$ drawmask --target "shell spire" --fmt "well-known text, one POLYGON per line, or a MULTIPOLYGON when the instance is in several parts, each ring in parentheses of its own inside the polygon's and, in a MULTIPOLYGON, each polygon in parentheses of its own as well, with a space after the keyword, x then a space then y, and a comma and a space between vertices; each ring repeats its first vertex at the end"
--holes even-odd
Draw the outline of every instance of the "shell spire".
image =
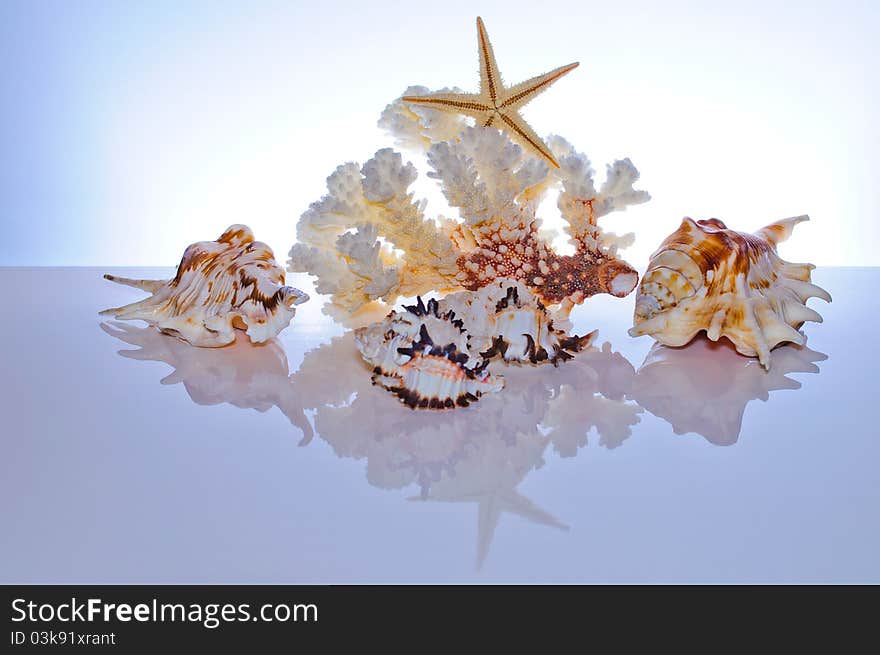
POLYGON ((788 239, 793 231, 794 227, 798 224, 809 220, 809 215, 801 215, 799 216, 783 219, 766 226, 757 231, 755 235, 765 240, 774 247, 779 243, 788 239))

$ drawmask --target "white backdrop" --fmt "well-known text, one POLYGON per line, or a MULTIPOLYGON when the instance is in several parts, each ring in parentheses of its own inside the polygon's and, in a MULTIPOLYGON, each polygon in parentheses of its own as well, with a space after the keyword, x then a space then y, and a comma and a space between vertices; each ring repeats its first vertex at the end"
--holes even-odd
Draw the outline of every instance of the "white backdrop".
MULTIPOLYGON (((738 229, 752 229, 778 218, 809 212, 814 222, 801 226, 781 253, 788 259, 828 265, 878 265, 878 103, 877 73, 880 2, 827 2, 678 0, 613 2, 258 2, 59 3, 0 2, 0 127, 3 145, 0 151, 0 265, 175 265, 188 242, 216 238, 229 223, 245 222, 285 260, 300 213, 323 194, 325 178, 342 161, 362 161, 392 141, 375 126, 381 110, 409 85, 477 87, 475 15, 483 15, 505 80, 512 83, 577 59, 582 65, 523 111, 539 134, 560 133, 590 156, 599 172, 615 157, 629 156, 642 172, 642 184, 655 198, 645 205, 609 218, 607 228, 638 233, 626 257, 638 267, 685 213, 696 218, 716 216, 738 229)), ((432 186, 421 167, 420 189, 432 186)), ((428 211, 442 211, 433 193, 428 211)))

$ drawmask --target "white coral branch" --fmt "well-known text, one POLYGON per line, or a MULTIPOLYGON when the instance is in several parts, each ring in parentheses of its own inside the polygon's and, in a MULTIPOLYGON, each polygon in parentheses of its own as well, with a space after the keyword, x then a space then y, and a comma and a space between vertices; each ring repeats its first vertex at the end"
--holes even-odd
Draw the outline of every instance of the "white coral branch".
MULTIPOLYGON (((438 180, 448 203, 458 211, 459 220, 425 217, 425 201, 415 201, 409 189, 418 176, 415 167, 392 149, 381 149, 362 166, 352 163, 341 166, 328 178, 328 193, 303 214, 298 225, 299 244, 291 250, 290 271, 306 271, 318 276, 318 292, 332 294, 333 313, 355 312, 378 299, 391 303, 398 297, 483 287, 499 278, 518 279, 532 288, 547 306, 563 303, 567 308, 598 292, 624 296, 637 273, 617 258, 617 250, 631 244, 633 236, 604 233, 596 221, 607 213, 649 200, 648 193, 633 188, 640 175, 628 158, 609 164, 605 182, 597 189, 590 160, 559 136, 546 141, 560 165, 558 170, 516 144, 502 130, 468 125, 465 118, 396 100, 385 109, 379 122, 401 142, 427 153, 429 177, 438 180), (553 251, 536 214, 542 199, 553 186, 561 187, 557 204, 577 254, 564 256, 553 251)), ((425 95, 426 89, 412 86, 406 94, 425 95)))
POLYGON ((333 295, 333 301, 339 308, 355 310, 377 299, 393 300, 399 294, 421 293, 428 289, 449 287, 446 277, 454 275, 457 254, 447 233, 434 222, 424 218, 424 203, 416 203, 408 190, 417 177, 416 169, 409 163, 404 164, 401 155, 390 149, 383 149, 361 167, 352 163, 341 166, 328 178, 328 194, 310 206, 300 219, 297 232, 299 241, 290 251, 289 270, 318 276, 317 292, 333 295), (404 254, 395 254, 392 246, 404 254))
POLYGON ((626 247, 632 243, 634 236, 630 234, 619 236, 603 232, 597 220, 613 211, 626 209, 630 205, 647 202, 651 196, 646 192, 632 187, 639 178, 639 172, 628 158, 616 161, 606 167, 606 180, 597 192, 594 179, 595 173, 587 156, 577 152, 562 137, 551 137, 549 141, 560 162, 560 167, 556 173, 562 184, 562 188, 557 204, 563 218, 568 224, 566 230, 575 244, 582 243, 590 247, 598 248, 612 256, 616 255, 617 249, 626 247))
MULTIPOLYGON (((409 86, 401 97, 388 105, 382 113, 377 126, 387 131, 395 138, 395 142, 399 147, 421 151, 427 151, 432 144, 455 138, 467 124, 465 119, 461 116, 401 101, 403 96, 425 95, 431 92, 424 86, 409 86)), ((459 88, 445 88, 442 92, 461 93, 459 88)))
POLYGON ((307 271, 317 277, 316 288, 317 293, 333 295, 347 306, 360 306, 381 298, 395 297, 400 283, 398 266, 387 266, 382 257, 382 247, 378 240, 377 227, 372 225, 361 225, 352 232, 347 232, 338 236, 333 251, 300 243, 294 244, 290 252, 292 270, 307 271))
POLYGON ((440 180, 442 190, 451 206, 458 207, 466 225, 474 225, 502 217, 518 218, 518 210, 527 208, 533 211, 541 194, 526 192, 543 184, 548 177, 549 167, 541 160, 524 154, 523 149, 499 131, 480 127, 469 127, 464 129, 457 139, 433 145, 428 152, 428 160, 434 170, 428 176, 440 180))
POLYGON ((613 211, 623 210, 630 205, 645 203, 650 200, 650 194, 643 190, 637 190, 632 187, 641 175, 628 157, 607 166, 606 180, 600 190, 600 196, 603 201, 603 210, 599 215, 604 215, 613 211))
POLYGON ((347 163, 338 167, 327 179, 328 194, 318 201, 312 203, 300 219, 297 226, 297 237, 300 242, 322 248, 333 248, 339 235, 348 229, 360 223, 369 222, 370 208, 364 201, 362 186, 362 177, 359 164, 347 163))

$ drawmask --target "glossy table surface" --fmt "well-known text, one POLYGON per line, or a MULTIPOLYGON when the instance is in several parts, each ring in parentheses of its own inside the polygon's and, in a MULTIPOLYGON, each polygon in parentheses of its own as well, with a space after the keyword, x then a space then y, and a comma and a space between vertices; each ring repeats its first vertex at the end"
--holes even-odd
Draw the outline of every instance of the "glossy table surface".
MULTIPOLYGON (((142 293, 101 280, 102 268, 4 268, 0 276, 6 295, 0 350, 3 374, 0 498, 0 583, 690 582, 880 582, 880 431, 877 427, 877 302, 880 269, 819 268, 813 279, 832 293, 833 304, 810 300, 826 322, 806 325, 807 346, 776 348, 769 373, 728 346, 699 340, 680 350, 652 346, 650 339, 627 337, 633 298, 594 297, 573 312, 577 333, 598 329, 597 348, 559 367, 508 369, 506 390, 463 410, 415 413, 375 386, 355 352, 350 334, 321 313, 322 298, 314 296, 276 341, 256 348, 245 341, 223 349, 198 349, 139 324, 102 321, 98 310, 134 301, 142 293)), ((113 269, 124 276, 168 276, 170 269, 113 269)), ((309 280, 293 275, 289 283, 311 290, 309 280)))

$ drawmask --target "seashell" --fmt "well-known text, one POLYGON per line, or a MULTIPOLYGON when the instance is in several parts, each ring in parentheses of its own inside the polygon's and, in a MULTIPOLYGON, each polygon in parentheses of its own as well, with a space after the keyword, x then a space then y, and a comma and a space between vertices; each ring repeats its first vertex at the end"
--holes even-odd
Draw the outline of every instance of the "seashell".
POLYGON ((170 280, 138 280, 105 275, 105 279, 144 290, 152 294, 149 298, 122 307, 104 310, 100 313, 124 320, 142 320, 164 332, 178 337, 195 346, 218 347, 235 342, 237 328, 245 331, 252 342, 261 343, 273 338, 287 326, 295 314, 295 306, 309 300, 308 294, 293 287, 284 286, 285 274, 283 268, 275 262, 273 252, 266 244, 255 241, 251 230, 243 225, 232 225, 215 241, 198 242, 187 247, 174 278, 170 280))
POLYGON ((432 298, 426 305, 419 296, 416 305, 407 306, 401 311, 392 311, 382 321, 354 330, 355 342, 364 360, 372 366, 393 375, 399 367, 410 359, 410 355, 400 353, 399 348, 407 348, 415 341, 420 338, 424 330, 434 342, 455 345, 458 352, 468 354, 468 364, 472 369, 481 362, 477 359, 471 359, 468 344, 468 335, 461 322, 449 311, 441 313, 438 302, 432 298))
POLYGON ((485 393, 502 390, 503 379, 490 375, 486 370, 487 360, 472 357, 468 345, 468 333, 452 311, 441 311, 438 302, 432 299, 426 305, 419 296, 416 305, 405 307, 402 312, 391 312, 383 322, 355 330, 355 342, 364 360, 373 367, 373 382, 392 392, 411 408, 442 409, 469 405, 485 393))
POLYGON ((484 359, 490 359, 498 355, 507 362, 529 362, 533 364, 550 362, 557 366, 559 362, 571 359, 573 353, 589 346, 596 332, 581 336, 569 336, 566 331, 555 327, 553 318, 548 310, 522 281, 503 279, 474 292, 459 292, 446 297, 440 303, 441 307, 452 312, 462 320, 470 337, 471 348, 479 352, 484 359))
POLYGON ((704 330, 710 340, 716 341, 722 336, 727 337, 742 355, 757 356, 762 366, 770 369, 770 349, 785 341, 803 345, 805 338, 798 330, 805 321, 822 322, 821 315, 804 304, 812 296, 831 302, 831 297, 825 290, 811 283, 812 264, 795 264, 784 261, 777 254, 776 245, 788 237, 796 224, 808 220, 808 216, 797 216, 766 226, 754 234, 741 233, 729 229, 718 219, 698 220, 685 218, 678 230, 669 236, 652 256, 637 293, 633 327, 629 331, 630 336, 650 335, 666 346, 683 346, 704 330))

